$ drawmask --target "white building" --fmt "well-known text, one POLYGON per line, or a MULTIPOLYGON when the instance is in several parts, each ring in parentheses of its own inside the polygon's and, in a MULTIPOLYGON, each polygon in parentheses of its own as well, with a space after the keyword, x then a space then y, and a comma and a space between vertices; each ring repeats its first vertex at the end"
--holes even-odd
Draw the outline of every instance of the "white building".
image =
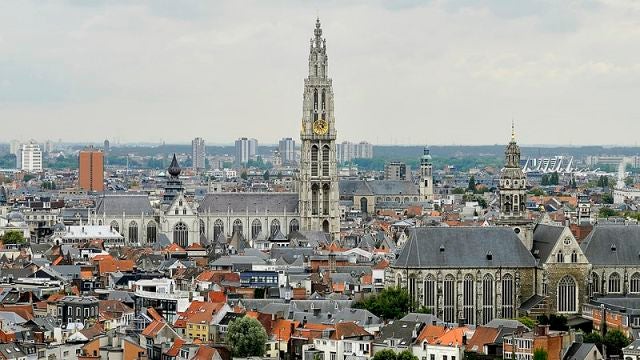
POLYGON ((337 152, 338 162, 344 163, 345 162, 349 162, 357 158, 365 158, 369 159, 373 157, 373 145, 365 141, 361 141, 360 143, 355 143, 346 141, 336 145, 337 152))
POLYGON ((32 140, 27 144, 23 144, 19 146, 16 156, 17 162, 17 168, 28 172, 40 172, 43 170, 42 153, 41 149, 39 144, 32 140))

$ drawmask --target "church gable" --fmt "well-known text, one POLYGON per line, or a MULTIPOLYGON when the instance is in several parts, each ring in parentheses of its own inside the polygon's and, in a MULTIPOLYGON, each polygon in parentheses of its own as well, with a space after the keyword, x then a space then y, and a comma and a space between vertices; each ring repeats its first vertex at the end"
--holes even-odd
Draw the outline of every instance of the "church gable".
POLYGON ((164 215, 174 215, 187 216, 191 216, 195 215, 195 212, 182 193, 179 193, 176 197, 166 211, 164 215))
POLYGON ((532 252, 534 256, 540 259, 541 263, 546 264, 586 264, 588 262, 579 245, 569 228, 565 226, 540 224, 534 229, 534 244, 532 252))

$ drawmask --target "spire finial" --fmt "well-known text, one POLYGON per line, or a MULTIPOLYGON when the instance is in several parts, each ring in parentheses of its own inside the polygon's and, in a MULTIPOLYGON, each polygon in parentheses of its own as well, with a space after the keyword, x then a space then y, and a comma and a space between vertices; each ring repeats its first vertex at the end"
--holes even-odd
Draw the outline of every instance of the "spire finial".
POLYGON ((514 142, 515 142, 515 130, 514 121, 512 118, 511 135, 511 141, 514 142))

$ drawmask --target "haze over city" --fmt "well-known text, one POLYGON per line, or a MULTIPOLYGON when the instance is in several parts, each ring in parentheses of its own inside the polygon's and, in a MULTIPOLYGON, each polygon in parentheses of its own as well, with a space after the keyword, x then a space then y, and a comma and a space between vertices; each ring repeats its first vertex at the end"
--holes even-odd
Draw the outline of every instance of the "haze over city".
POLYGON ((636 98, 640 83, 639 51, 628 45, 640 43, 640 6, 633 2, 597 1, 572 2, 418 1, 251 2, 247 1, 115 2, 89 1, 0 3, 0 119, 11 130, 0 133, 0 141, 32 138, 95 143, 109 137, 124 142, 188 143, 195 135, 205 138, 208 144, 230 143, 239 136, 257 137, 263 143, 274 143, 282 136, 298 137, 301 117, 301 88, 306 74, 310 25, 317 15, 323 20, 328 47, 329 76, 334 79, 338 140, 366 140, 375 144, 503 144, 509 137, 511 120, 515 118, 518 140, 525 144, 636 144, 640 121, 636 98))

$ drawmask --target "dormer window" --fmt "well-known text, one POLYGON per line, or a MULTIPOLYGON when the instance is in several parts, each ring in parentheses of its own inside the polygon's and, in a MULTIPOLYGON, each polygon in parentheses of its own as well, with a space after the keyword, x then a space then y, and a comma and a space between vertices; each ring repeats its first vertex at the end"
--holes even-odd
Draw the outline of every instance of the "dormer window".
POLYGON ((489 251, 486 254, 486 259, 488 260, 492 260, 492 253, 493 252, 489 251))
POLYGON ((611 250, 612 252, 616 252, 617 249, 615 244, 612 244, 611 246, 611 250))
POLYGON ((444 252, 445 250, 445 249, 444 245, 441 245, 440 248, 440 252, 444 252))

